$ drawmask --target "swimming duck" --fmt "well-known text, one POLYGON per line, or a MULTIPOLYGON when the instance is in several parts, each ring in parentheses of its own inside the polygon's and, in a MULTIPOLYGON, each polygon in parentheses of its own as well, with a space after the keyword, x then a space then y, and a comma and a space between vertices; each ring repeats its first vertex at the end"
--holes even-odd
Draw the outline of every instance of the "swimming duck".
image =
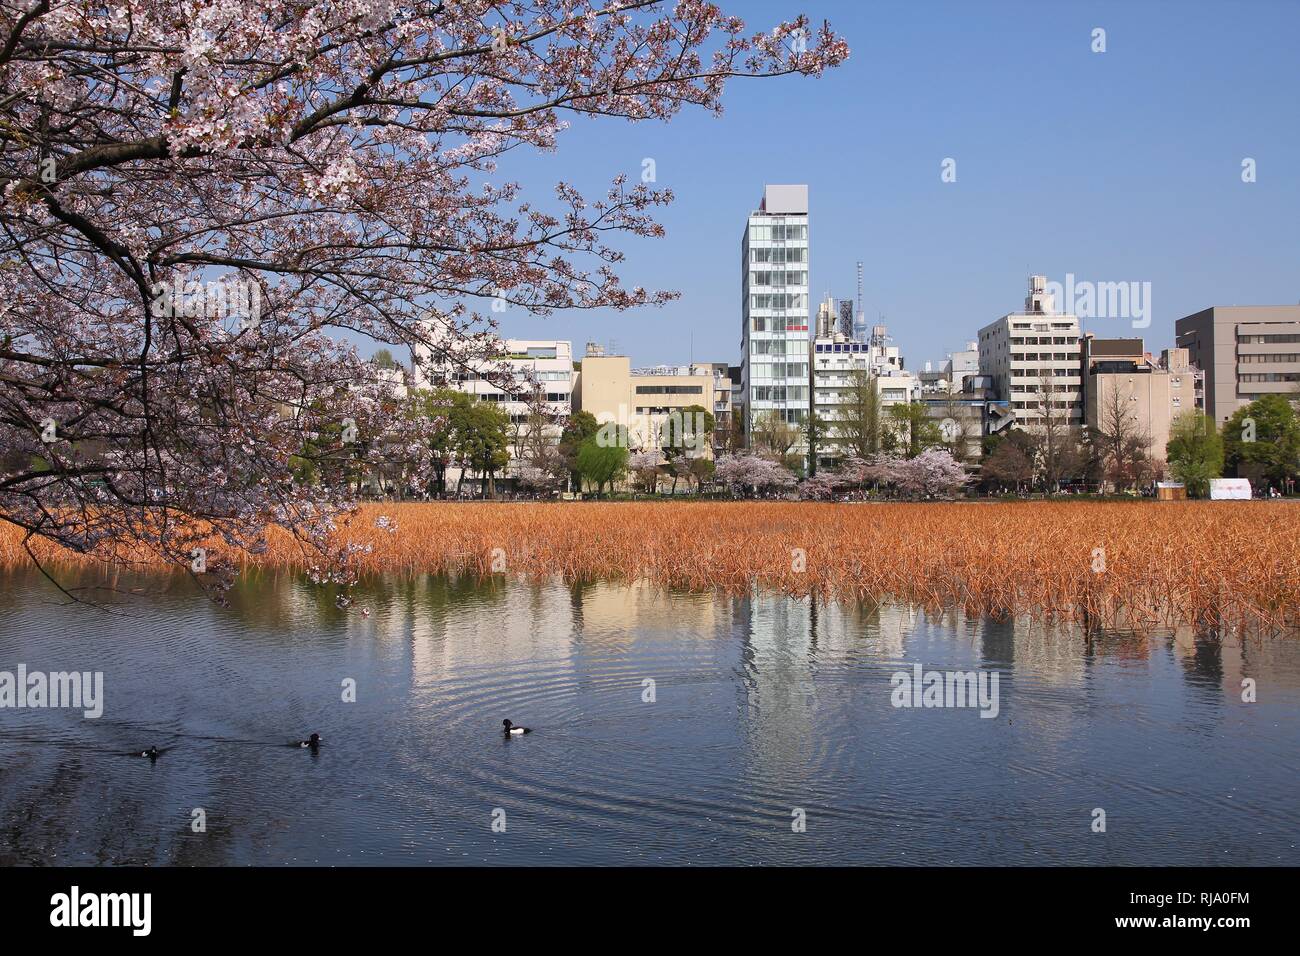
POLYGON ((156 746, 151 746, 150 748, 140 753, 140 757, 147 757, 152 761, 156 761, 160 753, 160 752, 156 746))
POLYGON ((298 747, 316 749, 322 741, 318 733, 312 733, 307 740, 299 741, 297 745, 298 747))
POLYGON ((509 719, 503 719, 504 735, 523 735, 531 732, 530 728, 519 726, 514 726, 509 719))

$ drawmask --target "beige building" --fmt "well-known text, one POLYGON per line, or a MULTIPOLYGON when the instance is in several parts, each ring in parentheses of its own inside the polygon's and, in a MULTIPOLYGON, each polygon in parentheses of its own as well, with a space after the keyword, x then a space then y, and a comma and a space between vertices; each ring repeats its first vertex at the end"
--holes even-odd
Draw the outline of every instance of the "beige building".
POLYGON ((1268 393, 1294 395, 1300 386, 1300 305, 1283 306, 1215 306, 1176 321, 1177 345, 1188 350, 1191 363, 1204 372, 1205 412, 1221 425, 1238 409, 1268 393))
POLYGON ((1108 430, 1113 429, 1116 404, 1134 425, 1136 433, 1149 438, 1148 457, 1155 461, 1165 461, 1172 421, 1183 411, 1196 410, 1197 372, 1191 366, 1187 350, 1179 348, 1164 350, 1158 363, 1143 351, 1141 339, 1100 340, 1089 337, 1084 339, 1084 371, 1085 421, 1090 428, 1108 430))
MULTIPOLYGON (((699 406, 714 413, 716 426, 717 391, 714 386, 718 381, 713 366, 707 363, 688 366, 633 369, 627 356, 603 354, 589 345, 576 378, 574 390, 574 405, 577 410, 590 412, 601 424, 613 423, 627 428, 629 444, 634 451, 661 446, 659 435, 682 420, 682 410, 690 406, 699 406)), ((712 450, 706 443, 702 452, 711 458, 712 450)), ((689 433, 695 426, 688 421, 685 427, 689 433)), ((726 382, 725 393, 730 398, 730 383, 726 382)))

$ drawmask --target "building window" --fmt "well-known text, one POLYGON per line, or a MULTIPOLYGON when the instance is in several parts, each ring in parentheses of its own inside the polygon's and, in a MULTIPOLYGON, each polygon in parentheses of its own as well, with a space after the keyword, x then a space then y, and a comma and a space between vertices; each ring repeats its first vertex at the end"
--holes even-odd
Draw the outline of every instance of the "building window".
POLYGON ((635 390, 637 394, 702 394, 704 387, 697 385, 638 385, 635 390))

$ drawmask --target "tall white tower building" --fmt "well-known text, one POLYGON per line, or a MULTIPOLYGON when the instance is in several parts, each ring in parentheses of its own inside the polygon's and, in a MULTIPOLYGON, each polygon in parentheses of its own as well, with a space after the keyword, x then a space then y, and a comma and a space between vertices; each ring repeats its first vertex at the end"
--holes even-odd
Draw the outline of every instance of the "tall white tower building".
POLYGON ((749 216, 742 243, 742 374, 744 401, 744 438, 751 448, 755 423, 772 414, 801 430, 800 442, 794 451, 806 454, 806 437, 801 432, 810 408, 809 331, 809 252, 808 187, 804 185, 766 185, 761 207, 749 216))

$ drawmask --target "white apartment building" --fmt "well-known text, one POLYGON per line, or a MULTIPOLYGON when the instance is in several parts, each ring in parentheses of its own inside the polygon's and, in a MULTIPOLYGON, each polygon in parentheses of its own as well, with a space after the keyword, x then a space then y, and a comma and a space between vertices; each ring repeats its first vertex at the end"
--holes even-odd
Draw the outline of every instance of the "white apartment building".
POLYGON ((884 326, 876 326, 870 343, 856 342, 839 333, 815 339, 813 343, 812 397, 814 411, 826 427, 819 449, 819 466, 830 467, 844 455, 834 439, 834 423, 841 416, 840 407, 854 383, 853 369, 869 372, 871 382, 881 400, 882 422, 887 421, 888 406, 918 400, 921 393, 920 379, 903 368, 904 360, 898 347, 886 345, 887 337, 884 326))
POLYGON ((1009 401, 1018 426, 1031 429, 1044 423, 1043 402, 1049 400, 1058 419, 1076 427, 1083 425, 1080 331, 1077 315, 1055 312, 1054 297, 1046 291, 1046 276, 1030 276, 1024 311, 1007 315, 982 328, 978 339, 979 375, 992 377, 998 397, 1009 401))
POLYGON ((484 400, 501 403, 506 411, 513 416, 525 414, 529 396, 525 388, 518 389, 519 394, 511 394, 489 381, 492 376, 484 373, 501 366, 523 382, 526 376, 536 381, 547 405, 558 414, 568 415, 572 412, 573 364, 571 341, 543 340, 499 339, 492 344, 489 358, 473 361, 468 367, 428 358, 428 351, 417 349, 426 356, 425 361, 416 363, 415 380, 417 388, 452 387, 484 400))
POLYGON ((953 392, 961 392, 964 388, 966 379, 980 374, 978 342, 972 341, 967 343, 965 350, 951 352, 943 368, 949 385, 949 390, 953 392))
POLYGON ((965 350, 950 352, 938 370, 933 369, 931 362, 927 361, 919 374, 924 392, 931 397, 961 392, 967 379, 979 375, 979 361, 978 342, 969 342, 965 350))
POLYGON ((530 403, 540 399, 546 409, 558 422, 549 428, 551 440, 558 441, 565 420, 573 411, 574 372, 571 342, 559 340, 490 339, 490 356, 463 364, 440 359, 421 347, 416 349, 423 361, 415 362, 414 380, 417 388, 450 387, 468 394, 477 400, 496 403, 507 413, 511 421, 510 463, 504 477, 516 477, 522 440, 526 434, 530 403), (509 391, 493 380, 497 369, 507 370, 521 385, 509 391), (531 392, 525 383, 529 377, 536 383, 536 390, 531 392))
POLYGON ((407 375, 405 369, 399 366, 389 368, 378 367, 376 371, 380 382, 386 387, 395 398, 404 399, 408 397, 407 375))
MULTIPOLYGON (((760 208, 749 216, 741 245, 742 317, 742 374, 745 445, 750 445, 755 421, 771 413, 799 428, 804 424, 810 407, 809 384, 809 297, 808 293, 809 241, 808 188, 804 185, 766 185, 760 208)), ((806 454, 806 439, 801 439, 797 450, 806 454)))

